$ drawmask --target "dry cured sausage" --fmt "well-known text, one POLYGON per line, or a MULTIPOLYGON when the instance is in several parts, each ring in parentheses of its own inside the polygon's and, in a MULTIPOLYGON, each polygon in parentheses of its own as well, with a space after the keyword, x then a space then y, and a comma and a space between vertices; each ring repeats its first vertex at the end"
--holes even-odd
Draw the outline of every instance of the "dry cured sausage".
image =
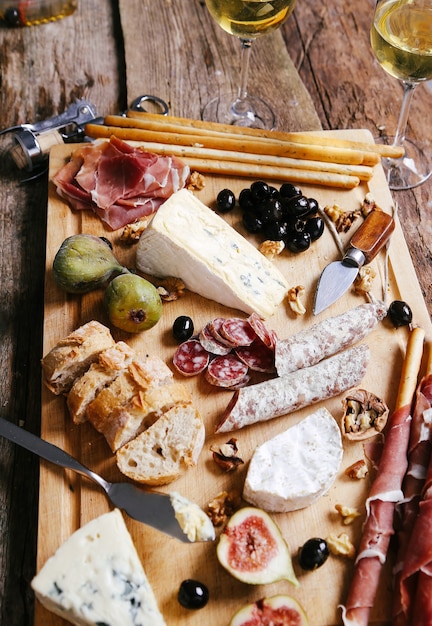
POLYGON ((266 421, 329 398, 359 384, 365 374, 370 355, 369 347, 365 344, 360 344, 311 367, 294 372, 283 377, 276 378, 243 388, 236 391, 216 428, 216 432, 229 432, 260 421, 266 421))
POLYGON ((278 375, 282 376, 298 369, 309 367, 332 355, 337 353, 356 343, 362 341, 386 315, 386 308, 381 302, 363 304, 340 315, 328 318, 286 339, 277 341, 275 351, 275 362, 278 375))

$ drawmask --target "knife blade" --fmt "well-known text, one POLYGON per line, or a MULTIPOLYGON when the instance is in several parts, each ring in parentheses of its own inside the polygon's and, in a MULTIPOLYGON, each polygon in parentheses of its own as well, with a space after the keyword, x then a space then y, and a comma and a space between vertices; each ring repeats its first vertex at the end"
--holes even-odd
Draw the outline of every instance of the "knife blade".
POLYGON ((210 541, 214 539, 214 529, 209 518, 198 506, 175 493, 170 494, 154 491, 147 491, 128 483, 110 483, 82 464, 76 459, 58 447, 5 419, 0 416, 0 436, 5 438, 56 465, 76 472, 92 480, 102 487, 113 504, 124 511, 132 518, 186 543, 193 543, 197 541, 210 541), (199 514, 199 519, 206 524, 206 534, 193 536, 180 525, 177 515, 181 511, 175 508, 180 499, 182 507, 191 506, 191 518, 199 514))
POLYGON ((356 231, 349 243, 342 260, 330 263, 323 271, 318 281, 314 301, 313 312, 316 316, 337 301, 349 288, 357 277, 359 270, 362 266, 371 262, 388 241, 395 227, 395 223, 392 216, 382 210, 376 209, 371 211, 360 228, 356 231))

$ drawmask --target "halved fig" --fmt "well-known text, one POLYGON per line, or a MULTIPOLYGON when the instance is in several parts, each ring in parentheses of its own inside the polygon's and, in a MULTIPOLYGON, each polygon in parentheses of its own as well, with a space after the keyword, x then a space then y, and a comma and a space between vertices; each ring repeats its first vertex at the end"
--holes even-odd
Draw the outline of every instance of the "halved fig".
POLYGON ((299 584, 294 572, 289 549, 278 527, 269 515, 261 509, 253 507, 245 507, 238 510, 229 520, 220 536, 217 548, 217 556, 221 565, 236 578, 246 583, 253 584, 264 584, 271 583, 285 579, 297 587, 299 584))
POLYGON ((272 597, 261 599, 245 606, 236 613, 232 618, 229 626, 269 626, 273 624, 280 626, 308 626, 308 619, 304 610, 298 602, 289 596, 285 595, 277 595, 272 597))

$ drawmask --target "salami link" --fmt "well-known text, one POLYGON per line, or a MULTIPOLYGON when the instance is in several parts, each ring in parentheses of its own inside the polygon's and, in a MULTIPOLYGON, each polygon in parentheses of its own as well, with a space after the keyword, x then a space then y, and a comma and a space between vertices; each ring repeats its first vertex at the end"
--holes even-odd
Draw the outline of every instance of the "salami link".
POLYGON ((236 391, 216 428, 216 432, 229 432, 252 424, 260 421, 264 421, 290 413, 305 406, 310 405, 337 395, 359 384, 365 374, 370 355, 369 347, 365 344, 360 344, 312 367, 297 371, 287 375, 240 389, 236 391))
POLYGON ((219 387, 231 387, 240 385, 248 375, 248 367, 233 354, 230 354, 225 356, 219 356, 210 361, 209 365, 205 373, 205 376, 208 382, 219 387))
POLYGON ((173 364, 178 371, 185 376, 194 376, 204 371, 208 366, 210 358, 209 354, 197 339, 191 339, 180 344, 173 355, 173 364))
POLYGON ((278 375, 283 376, 293 371, 311 366, 330 356, 339 352, 364 339, 386 315, 386 307, 381 303, 366 303, 340 315, 328 318, 286 339, 277 341, 275 351, 275 362, 278 375))

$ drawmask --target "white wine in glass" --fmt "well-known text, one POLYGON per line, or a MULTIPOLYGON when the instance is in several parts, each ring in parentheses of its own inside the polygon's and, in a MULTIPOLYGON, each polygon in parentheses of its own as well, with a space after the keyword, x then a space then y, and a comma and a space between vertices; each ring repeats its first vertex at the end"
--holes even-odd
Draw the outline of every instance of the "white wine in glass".
POLYGON ((248 91, 248 75, 251 44, 255 39, 276 29, 287 19, 294 9, 297 0, 206 0, 207 7, 212 17, 225 31, 239 38, 241 43, 240 85, 236 94, 223 95, 210 101, 204 109, 202 119, 236 125, 261 128, 273 128, 275 123, 275 116, 270 105, 260 98, 249 96, 248 91))
POLYGON ((410 189, 423 183, 431 174, 431 165, 420 148, 405 138, 410 107, 414 91, 418 84, 432 78, 432 0, 377 0, 371 30, 371 45, 378 61, 385 71, 402 82, 404 90, 401 110, 395 136, 379 138, 384 142, 403 147, 406 155, 399 159, 382 159, 390 189, 395 190, 410 189))

